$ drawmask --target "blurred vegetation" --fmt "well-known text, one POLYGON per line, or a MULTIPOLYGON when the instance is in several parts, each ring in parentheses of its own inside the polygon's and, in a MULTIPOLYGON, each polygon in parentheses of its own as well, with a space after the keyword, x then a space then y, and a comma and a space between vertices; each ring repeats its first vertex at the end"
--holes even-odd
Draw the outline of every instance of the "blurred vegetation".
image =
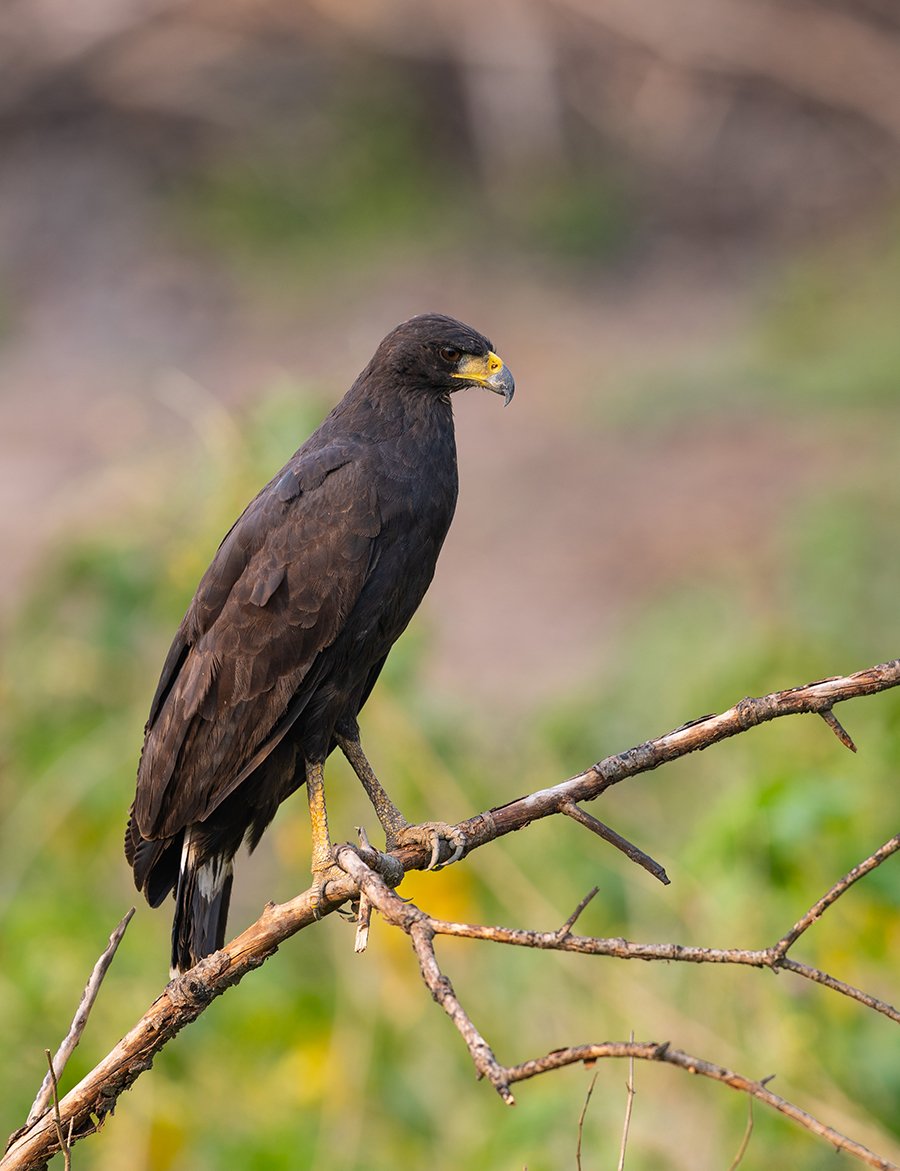
POLYGON ((632 240, 639 218, 638 205, 628 199, 625 180, 611 165, 563 168, 517 182, 514 200, 486 199, 481 164, 465 139, 439 127, 411 97, 407 84, 369 65, 362 85, 350 86, 317 111, 317 118, 277 124, 235 150, 229 143, 208 154, 170 190, 169 211, 191 238, 207 243, 246 273, 263 270, 271 282, 273 265, 288 285, 305 285, 352 252, 354 266, 362 268, 395 252, 422 251, 433 258, 451 252, 492 255, 517 250, 551 262, 587 267, 622 254, 632 240))
POLYGON ((464 197, 465 177, 427 146, 428 129, 405 93, 395 85, 369 77, 365 92, 345 93, 317 118, 278 126, 260 135, 251 150, 216 152, 173 190, 173 210, 192 234, 251 266, 284 262, 285 273, 294 270, 296 280, 308 280, 309 268, 296 269, 297 260, 324 267, 333 260, 335 248, 354 250, 361 262, 410 239, 418 232, 441 233, 438 242, 452 243, 454 202, 464 197))
MULTIPOLYGON (((135 897, 120 847, 143 721, 166 646, 221 531, 319 418, 324 405, 301 387, 284 384, 239 422, 213 404, 193 411, 192 472, 150 458, 135 478, 161 488, 136 498, 127 519, 62 548, 46 563, 7 642, 2 683, 2 841, 0 1027, 8 1055, 0 1085, 7 1133, 23 1118, 43 1072, 43 1053, 64 1035, 86 975, 115 923, 135 897)), ((462 1044, 423 990, 406 940, 376 923, 367 955, 352 955, 352 930, 335 917, 298 937, 167 1048, 97 1136, 76 1152, 76 1165, 94 1168, 359 1168, 384 1165, 558 1168, 573 1165, 578 1119, 591 1074, 577 1069, 518 1088, 515 1112, 475 1081, 462 1044)), ((397 647, 362 720, 369 753, 406 812, 456 819, 583 769, 591 760, 738 699, 891 656, 900 550, 894 536, 900 484, 871 480, 838 497, 825 491, 783 518, 779 562, 768 598, 751 597, 736 574, 707 575, 664 591, 626 634, 601 683, 541 713, 510 744, 417 682, 429 635, 421 620, 397 647)), ((592 884, 602 889, 579 926, 586 933, 726 946, 762 946, 776 939, 838 876, 878 846, 897 824, 900 696, 888 692, 840 713, 863 750, 853 758, 816 719, 783 720, 610 792, 601 815, 664 862, 674 882, 665 890, 568 822, 542 823, 439 875, 409 876, 403 891, 440 916, 545 928, 557 927, 592 884)), ((778 1072, 774 1089, 870 1145, 900 1144, 900 1064, 890 1024, 822 990, 755 971, 597 961, 446 941, 439 952, 461 995, 501 1058, 513 1062, 567 1043, 629 1036, 665 1040, 756 1077, 778 1072)), ((743 1098, 664 1070, 639 1068, 628 1168, 720 1166, 737 1151, 748 1113, 743 1098)), ((896 999, 895 957, 900 947, 897 868, 888 864, 860 884, 805 939, 797 954, 886 999, 896 999)), ((164 984, 169 916, 140 905, 63 1085, 71 1086, 136 1018, 164 984)), ((282 810, 258 855, 241 865, 231 926, 239 931, 268 898, 285 898, 305 885, 308 849, 305 803, 297 799, 282 810)), ((779 1164, 806 1171, 833 1165, 833 1152, 759 1108, 746 1166, 779 1164)), ((624 1112, 624 1068, 601 1067, 582 1138, 586 1165, 612 1165, 624 1112)), ((331 761, 329 790, 336 834, 347 836, 360 816, 372 820, 343 762, 331 761)), ((834 291, 832 343, 838 349, 847 307, 834 291)), ((894 434, 895 406, 875 396, 869 404, 894 434)), ((623 442, 641 420, 620 418, 623 442)))
MULTIPOLYGON (((651 359, 637 376, 621 382, 595 409, 595 422, 612 417, 617 425, 664 431, 677 425, 706 424, 717 417, 768 418, 829 420, 848 446, 882 440, 885 448, 894 444, 900 419, 900 333, 895 326, 900 314, 900 207, 892 205, 885 214, 856 231, 797 249, 759 281, 756 317, 736 345, 732 337, 673 367, 669 355, 662 366, 651 359)), ((882 463, 875 461, 874 476, 882 475, 882 463)), ((890 496, 894 480, 885 485, 890 496)))
POLYGON ((900 302, 900 208, 895 207, 891 213, 827 247, 819 247, 793 262, 767 308, 760 333, 763 367, 776 393, 785 394, 818 410, 837 404, 897 406, 900 363, 900 337, 896 325, 900 302))

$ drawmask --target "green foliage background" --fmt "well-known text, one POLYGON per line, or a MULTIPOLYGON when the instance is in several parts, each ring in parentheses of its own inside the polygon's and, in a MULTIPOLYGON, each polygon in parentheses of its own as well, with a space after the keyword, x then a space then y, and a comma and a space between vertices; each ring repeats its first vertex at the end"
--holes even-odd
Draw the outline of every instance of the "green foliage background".
MULTIPOLYGON (((823 490, 783 515, 768 596, 752 596, 736 569, 667 586, 633 623, 598 680, 511 729, 419 686, 430 630, 421 619, 398 646, 363 718, 368 754, 407 813, 455 820, 581 770, 595 759, 737 700, 896 655, 900 482, 896 474, 898 250, 885 248, 854 281, 840 255, 816 256, 783 279, 742 354, 728 354, 705 377, 680 369, 635 384, 603 421, 626 445, 647 429, 706 424, 747 407, 747 399, 722 387, 764 386, 752 406, 781 419, 824 410, 836 436, 868 436, 868 473, 849 491, 823 490)), ((258 409, 239 419, 208 403, 194 414, 190 467, 153 453, 132 473, 136 489, 115 521, 57 551, 42 567, 8 636, 3 663, 0 1026, 6 1057, 0 1076, 4 1134, 22 1121, 44 1072, 44 1053, 64 1035, 85 979, 113 926, 135 898, 120 846, 145 715, 167 643, 218 540, 247 499, 309 432, 331 397, 292 384, 261 390, 258 409)), ((574 1166, 579 1115, 593 1074, 578 1068, 519 1087, 514 1111, 476 1081, 460 1041, 423 989, 407 941, 376 922, 367 954, 354 956, 352 929, 334 917, 297 937, 168 1047, 95 1137, 75 1151, 78 1168, 341 1169, 383 1166, 553 1169, 574 1166)), ((674 882, 665 890, 574 825, 556 819, 504 840, 440 875, 410 876, 402 891, 443 917, 553 929, 595 883, 601 891, 579 924, 584 933, 750 948, 773 942, 827 887, 897 829, 900 696, 888 692, 840 712, 862 751, 851 757, 816 718, 787 719, 615 789, 597 812, 664 862, 674 882)), ((879 1016, 791 977, 741 969, 632 964, 441 941, 440 956, 464 1001, 502 1059, 511 1063, 569 1043, 629 1037, 664 1040, 755 1077, 777 1074, 773 1089, 885 1153, 900 1151, 900 1055, 893 1026, 879 1016)), ((674 1165, 672 1148, 690 1149, 695 1167, 728 1166, 748 1122, 745 1099, 668 1069, 639 1068, 628 1164, 631 1171, 674 1165)), ((897 1001, 900 878, 890 863, 858 885, 802 942, 798 955, 886 999, 897 1001)), ((140 904, 64 1082, 64 1089, 94 1065, 162 989, 166 978, 168 915, 140 904)), ((308 833, 303 795, 282 810, 258 855, 241 865, 231 926, 239 931, 269 898, 285 899, 306 885, 308 833)), ((746 1167, 779 1165, 805 1171, 834 1166, 833 1151, 758 1107, 746 1167)), ((584 1166, 614 1166, 624 1108, 624 1066, 601 1066, 582 1135, 584 1166)), ((286 188, 217 177, 212 227, 247 243, 233 225, 270 223, 257 201, 286 188)), ((328 768, 332 822, 342 838, 369 816, 358 787, 337 759, 328 768)), ((334 232, 345 234, 350 211, 342 208, 334 232)))

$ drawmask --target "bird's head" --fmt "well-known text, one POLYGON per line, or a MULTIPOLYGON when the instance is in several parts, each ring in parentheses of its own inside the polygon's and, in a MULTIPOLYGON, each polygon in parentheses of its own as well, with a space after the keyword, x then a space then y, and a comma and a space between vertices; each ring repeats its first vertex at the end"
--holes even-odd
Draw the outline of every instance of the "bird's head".
POLYGON ((494 351, 490 341, 472 328, 452 318, 439 314, 422 314, 401 323, 384 338, 373 359, 373 364, 385 368, 402 379, 405 384, 426 392, 433 391, 446 402, 451 392, 468 386, 479 386, 503 396, 506 404, 513 398, 515 385, 512 374, 494 351))

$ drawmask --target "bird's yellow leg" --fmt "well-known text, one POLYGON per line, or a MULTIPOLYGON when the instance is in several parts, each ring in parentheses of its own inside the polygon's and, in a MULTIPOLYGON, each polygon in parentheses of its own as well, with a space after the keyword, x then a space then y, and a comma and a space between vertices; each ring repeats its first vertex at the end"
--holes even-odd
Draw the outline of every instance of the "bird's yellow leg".
POLYGON ((432 854, 428 869, 434 869, 458 860, 463 854, 465 847, 465 836, 456 828, 443 822, 432 821, 415 824, 409 823, 388 795, 375 774, 362 749, 358 737, 351 738, 336 734, 337 742, 366 791, 385 833, 387 850, 392 850, 398 846, 423 844, 430 845, 432 854), (450 856, 442 863, 440 859, 442 841, 446 841, 452 849, 450 856))
POLYGON ((324 787, 324 763, 306 761, 306 778, 312 842, 311 861, 311 869, 314 882, 314 900, 317 905, 322 901, 328 881, 345 875, 335 862, 329 832, 324 787))

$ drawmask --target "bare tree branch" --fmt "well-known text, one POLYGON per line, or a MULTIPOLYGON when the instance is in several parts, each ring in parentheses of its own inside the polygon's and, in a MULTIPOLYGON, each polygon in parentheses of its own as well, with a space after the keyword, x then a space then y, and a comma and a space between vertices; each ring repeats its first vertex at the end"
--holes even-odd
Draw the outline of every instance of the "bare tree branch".
MULTIPOLYGON (((860 878, 875 868, 900 849, 900 835, 896 835, 831 887, 785 936, 768 948, 758 949, 693 947, 670 943, 658 944, 635 943, 619 938, 609 939, 571 935, 569 921, 557 932, 542 932, 457 923, 431 918, 429 922, 433 934, 462 937, 542 950, 554 950, 645 961, 734 964, 790 971, 851 998, 900 1024, 900 1010, 891 1005, 824 972, 789 958, 786 953, 799 936, 860 878)), ((593 889, 576 911, 576 917, 597 891, 593 889)))
MULTIPOLYGON (((487 1076, 507 1105, 515 1104, 510 1085, 576 1062, 592 1063, 598 1059, 612 1057, 660 1061, 715 1080, 748 1094, 790 1118, 806 1129, 871 1166, 891 1171, 900 1171, 897 1166, 767 1089, 766 1084, 671 1047, 668 1042, 610 1042, 566 1048, 514 1066, 501 1066, 454 994, 449 978, 440 970, 433 947, 434 936, 440 925, 411 903, 406 902, 372 871, 351 847, 341 847, 337 853, 338 861, 355 879, 386 920, 409 934, 419 960, 424 980, 461 1034, 480 1076, 487 1076)), ((558 932, 548 938, 559 945, 558 932)), ((452 933, 466 935, 466 930, 452 933)))
MULTIPOLYGON (((349 876, 329 884, 323 899, 312 888, 283 904, 268 904, 259 919, 225 947, 170 983, 121 1041, 59 1103, 59 1125, 73 1143, 93 1132, 121 1095, 152 1063, 153 1059, 175 1035, 199 1016, 211 1002, 274 954, 283 941, 360 895, 360 883, 349 876)), ((467 819, 457 827, 466 837, 466 853, 575 803, 593 799, 614 784, 781 716, 829 711, 836 703, 883 691, 900 685, 900 659, 842 677, 836 677, 741 702, 719 715, 710 715, 599 763, 574 778, 467 819)), ((887 842, 882 858, 875 855, 849 874, 802 919, 775 948, 757 952, 633 944, 622 940, 594 940, 571 936, 571 927, 586 901, 562 929, 551 934, 510 932, 499 928, 468 929, 474 937, 535 947, 549 947, 634 958, 739 963, 790 970, 841 992, 897 1021, 897 1010, 831 977, 794 961, 784 953, 793 941, 850 885, 898 848, 887 842)), ((466 1015, 440 969, 431 967, 434 933, 462 933, 463 925, 441 923, 397 899, 407 909, 399 924, 415 936, 419 958, 433 993, 457 1025, 467 1029, 466 1041, 477 1067, 507 1099, 511 1083, 555 1067, 558 1055, 507 1069, 500 1065, 466 1015)), ((52 1110, 14 1135, 0 1164, 0 1171, 33 1171, 61 1147, 52 1110)), ((379 860, 373 851, 338 850, 343 861, 354 857, 365 872, 365 894, 382 910, 373 891, 378 878, 362 861, 377 867, 379 860)), ((431 849, 408 845, 388 856, 407 870, 427 867, 431 849)), ((680 1063, 668 1055, 679 1051, 649 1045, 632 1049, 636 1057, 680 1063)), ((852 1153, 866 1150, 816 1122, 817 1132, 852 1153)), ((765 1087, 724 1071, 736 1086, 767 1102, 765 1087)), ((597 1056, 630 1056, 628 1045, 588 1047, 597 1056)), ((720 1069, 685 1056, 686 1068, 693 1064, 697 1073, 720 1069)), ((794 1106, 781 1111, 809 1119, 794 1106)), ((870 1165, 888 1168, 893 1165, 883 1160, 870 1165)))
POLYGON ((889 840, 865 860, 852 868, 845 876, 832 886, 778 942, 773 950, 784 955, 797 939, 840 897, 856 882, 877 867, 900 848, 900 833, 889 840))
POLYGON ((805 713, 820 714, 840 702, 894 688, 900 683, 900 660, 893 660, 847 676, 831 678, 755 698, 746 698, 724 712, 694 720, 667 734, 600 761, 584 772, 558 785, 533 793, 461 823, 459 827, 466 835, 468 852, 487 841, 523 827, 538 819, 561 812, 567 803, 591 800, 621 781, 722 741, 770 720, 805 713))
POLYGON ((836 1150, 845 1151, 880 1171, 900 1171, 900 1166, 882 1157, 863 1145, 847 1137, 786 1100, 768 1090, 766 1084, 771 1078, 755 1081, 735 1072, 671 1047, 667 1042, 605 1042, 556 1050, 543 1057, 505 1068, 503 1072, 510 1083, 518 1082, 577 1063, 591 1064, 599 1060, 608 1058, 648 1060, 672 1065, 692 1074, 707 1077, 750 1095, 832 1144, 836 1150))

